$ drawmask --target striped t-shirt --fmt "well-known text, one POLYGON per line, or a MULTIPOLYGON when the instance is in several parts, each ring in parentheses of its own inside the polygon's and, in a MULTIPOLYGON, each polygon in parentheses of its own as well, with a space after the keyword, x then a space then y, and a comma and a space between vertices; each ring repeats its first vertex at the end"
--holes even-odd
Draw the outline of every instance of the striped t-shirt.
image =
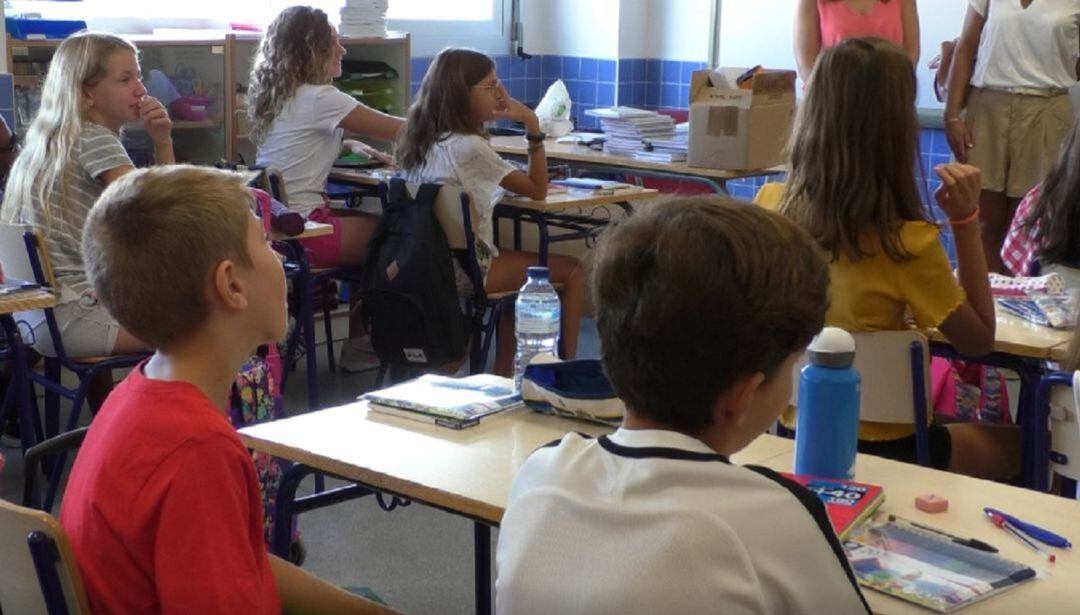
POLYGON ((31 207, 23 209, 23 223, 33 226, 43 234, 58 287, 58 303, 63 304, 75 300, 91 287, 86 276, 81 250, 82 231, 91 208, 106 187, 99 177, 106 171, 123 166, 133 166, 117 134, 98 124, 85 122, 71 153, 72 164, 68 165, 63 181, 57 185, 49 196, 49 216, 46 216, 42 202, 36 195, 32 198, 31 207))

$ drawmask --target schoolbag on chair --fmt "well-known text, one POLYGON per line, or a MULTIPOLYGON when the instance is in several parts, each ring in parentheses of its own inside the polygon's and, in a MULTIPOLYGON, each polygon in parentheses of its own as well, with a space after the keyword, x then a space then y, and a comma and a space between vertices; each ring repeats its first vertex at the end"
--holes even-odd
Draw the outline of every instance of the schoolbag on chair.
POLYGON ((435 214, 435 204, 441 185, 423 183, 412 196, 405 180, 391 179, 385 210, 370 240, 362 281, 363 314, 376 354, 385 365, 433 368, 459 359, 466 353, 470 332, 470 322, 463 312, 458 298, 449 244, 435 214))

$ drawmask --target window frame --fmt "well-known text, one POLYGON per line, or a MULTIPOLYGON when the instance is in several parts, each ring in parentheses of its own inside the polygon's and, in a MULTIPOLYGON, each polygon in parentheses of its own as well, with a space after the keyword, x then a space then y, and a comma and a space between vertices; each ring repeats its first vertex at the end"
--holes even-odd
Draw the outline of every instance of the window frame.
POLYGON ((518 0, 490 0, 492 4, 492 19, 488 21, 422 20, 408 20, 394 19, 388 20, 388 29, 410 33, 413 57, 434 56, 438 51, 447 46, 468 46, 489 55, 505 55, 511 53, 513 25, 512 20, 514 14, 513 5, 518 0))

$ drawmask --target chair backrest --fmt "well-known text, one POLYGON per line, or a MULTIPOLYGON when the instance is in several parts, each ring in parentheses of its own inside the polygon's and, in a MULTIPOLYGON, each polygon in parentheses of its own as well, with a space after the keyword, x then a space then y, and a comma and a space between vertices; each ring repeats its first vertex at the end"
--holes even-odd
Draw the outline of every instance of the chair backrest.
MULTIPOLYGON (((930 406, 929 367, 929 348, 926 336, 915 330, 853 333, 856 346, 854 366, 861 376, 860 420, 884 423, 911 424, 915 421, 916 403, 921 400, 923 412, 927 412, 930 406), (920 360, 920 372, 913 374, 913 344, 920 360)), ((800 370, 808 363, 805 353, 795 366, 793 391, 791 401, 796 404, 800 370)))
MULTIPOLYGON (((435 214, 447 238, 450 248, 454 250, 466 250, 471 248, 469 240, 469 233, 475 238, 477 231, 477 222, 480 218, 473 201, 468 192, 459 187, 445 185, 440 189, 435 206, 435 214), (463 208, 463 194, 467 200, 467 207, 463 208)), ((407 184, 411 194, 415 194, 418 186, 414 184, 407 184)))
POLYGON ((1063 476, 1080 481, 1080 411, 1080 371, 1072 373, 1072 386, 1055 386, 1050 389, 1049 402, 1049 414, 1051 425, 1051 450, 1050 463, 1054 472, 1063 476))
POLYGON ((55 518, 44 512, 19 506, 0 499, 0 552, 4 553, 0 584, 0 608, 4 613, 35 614, 53 614, 66 612, 76 615, 89 613, 89 605, 78 569, 64 530, 55 518))
POLYGON ((5 276, 55 287, 55 281, 50 262, 45 249, 44 241, 40 233, 30 226, 17 224, 0 224, 0 260, 5 276), (42 277, 35 274, 25 235, 27 232, 33 233, 35 254, 42 270, 42 277))

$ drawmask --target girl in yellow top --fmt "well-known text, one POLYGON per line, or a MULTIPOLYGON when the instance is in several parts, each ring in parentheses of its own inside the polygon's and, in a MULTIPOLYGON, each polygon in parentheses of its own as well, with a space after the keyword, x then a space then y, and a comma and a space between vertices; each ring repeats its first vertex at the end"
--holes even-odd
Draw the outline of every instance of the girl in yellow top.
MULTIPOLYGON (((978 213, 980 170, 965 164, 944 164, 933 169, 943 183, 934 195, 954 231, 960 283, 953 276, 935 224, 921 202, 915 179, 919 128, 915 110, 916 81, 911 62, 900 47, 880 39, 849 39, 825 51, 817 62, 797 118, 790 148, 790 176, 779 209, 809 231, 830 258, 830 305, 825 324, 853 331, 899 330, 908 327, 909 314, 918 328, 937 327, 959 351, 974 356, 991 351, 995 332, 995 314, 980 237, 978 213)), ((969 424, 930 425, 931 458, 934 466, 976 476, 1002 478, 1016 474, 1019 456, 1019 434, 1013 427, 969 424)), ((906 460, 914 460, 914 429, 910 426, 862 422, 859 433, 862 452, 906 460)))

